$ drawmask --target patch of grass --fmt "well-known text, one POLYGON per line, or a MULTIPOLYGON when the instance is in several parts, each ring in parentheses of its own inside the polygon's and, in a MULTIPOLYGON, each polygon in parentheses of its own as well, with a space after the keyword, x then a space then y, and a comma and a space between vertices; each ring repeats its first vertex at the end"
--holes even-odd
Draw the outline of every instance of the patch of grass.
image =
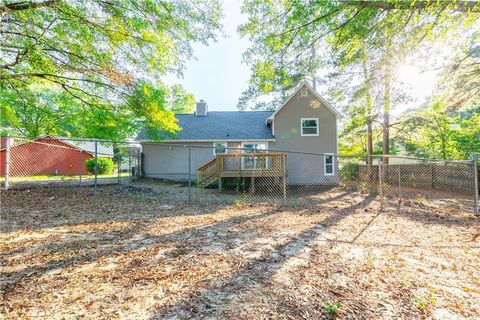
POLYGON ((422 295, 414 295, 413 298, 413 302, 416 308, 420 310, 425 313, 429 313, 432 308, 436 303, 437 302, 437 298, 430 292, 426 293, 428 294, 422 295))
MULTIPOLYGON (((12 181, 40 181, 63 180, 79 180, 81 176, 77 175, 39 175, 35 176, 24 176, 10 177, 9 180, 12 181)), ((96 179, 114 178, 118 178, 118 173, 114 171, 114 173, 102 175, 98 175, 96 179)), ((120 175, 121 178, 125 178, 130 176, 130 172, 121 172, 120 175)), ((81 178, 84 179, 94 179, 94 175, 82 175, 81 178)), ((4 177, 0 177, 0 179, 4 179, 4 177)))
POLYGON ((367 265, 369 269, 373 269, 375 266, 374 264, 376 259, 375 255, 370 252, 369 252, 367 256, 367 265))
POLYGON ((421 194, 417 194, 415 197, 416 202, 421 203, 422 203, 426 202, 426 198, 425 196, 421 194))
POLYGON ((340 302, 336 302, 334 303, 330 301, 326 301, 324 305, 325 310, 329 315, 334 316, 335 316, 342 306, 340 302))
POLYGON ((363 194, 369 194, 373 196, 379 195, 378 194, 378 186, 375 184, 370 184, 363 182, 359 182, 357 185, 357 189, 363 194))
POLYGON ((242 207, 242 203, 240 199, 235 199, 234 202, 235 207, 239 208, 242 207))
POLYGON ((134 193, 132 197, 136 200, 139 201, 145 200, 145 195, 138 193, 134 193))

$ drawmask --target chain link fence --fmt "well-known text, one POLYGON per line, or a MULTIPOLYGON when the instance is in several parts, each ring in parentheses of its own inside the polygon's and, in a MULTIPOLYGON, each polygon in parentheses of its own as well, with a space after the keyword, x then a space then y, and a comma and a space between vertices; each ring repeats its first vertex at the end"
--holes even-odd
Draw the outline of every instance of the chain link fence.
POLYGON ((45 136, 35 139, 20 137, 2 137, 0 152, 0 173, 3 189, 25 189, 39 187, 88 186, 95 188, 99 185, 106 184, 112 184, 131 183, 140 177, 140 145, 129 142, 114 142, 105 140, 75 139, 60 137, 45 136))
POLYGON ((386 207, 401 209, 407 207, 413 199, 417 203, 434 203, 438 206, 457 208, 469 208, 478 214, 478 178, 476 161, 451 161, 422 159, 406 157, 358 156, 342 156, 331 153, 326 154, 271 150, 260 144, 244 144, 242 148, 208 144, 183 144, 149 143, 141 145, 131 142, 45 137, 32 140, 20 137, 3 137, 0 153, 2 183, 4 189, 13 189, 39 187, 83 186, 95 189, 100 185, 113 184, 133 184, 138 188, 146 188, 157 197, 170 201, 217 203, 274 203, 294 205, 317 204, 354 193, 377 201, 382 210, 386 207), (102 157, 113 163, 113 168, 105 172, 102 157), (94 165, 88 169, 88 162, 94 165))

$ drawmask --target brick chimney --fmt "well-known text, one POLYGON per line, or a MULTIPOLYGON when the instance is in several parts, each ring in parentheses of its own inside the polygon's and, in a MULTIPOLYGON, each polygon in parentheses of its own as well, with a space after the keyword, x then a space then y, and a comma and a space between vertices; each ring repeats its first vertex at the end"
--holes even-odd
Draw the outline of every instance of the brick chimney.
POLYGON ((196 113, 195 111, 196 116, 207 116, 208 111, 208 107, 207 103, 203 100, 200 100, 200 101, 196 103, 196 113))

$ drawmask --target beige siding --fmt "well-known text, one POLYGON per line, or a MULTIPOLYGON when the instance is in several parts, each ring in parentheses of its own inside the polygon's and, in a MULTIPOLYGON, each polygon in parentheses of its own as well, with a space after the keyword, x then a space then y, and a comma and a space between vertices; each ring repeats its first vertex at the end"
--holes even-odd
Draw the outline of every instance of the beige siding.
MULTIPOLYGON (((156 143, 143 143, 144 165, 143 169, 146 177, 170 179, 175 180, 188 180, 188 147, 185 147, 186 144, 190 145, 191 155, 191 171, 192 179, 196 179, 196 169, 214 158, 213 151, 213 142, 206 142, 198 143, 190 142, 188 143, 170 143, 166 144, 156 143)), ((241 147, 241 142, 228 142, 228 147, 241 147)), ((237 152, 233 150, 228 152, 237 152)))
MULTIPOLYGON (((269 149, 291 151, 317 153, 330 153, 337 154, 337 133, 336 129, 337 123, 335 114, 325 106, 321 104, 310 91, 308 97, 300 97, 300 89, 290 100, 276 115, 274 121, 274 131, 276 142, 269 142, 269 149), (301 118, 319 118, 319 136, 301 136, 301 118)), ((337 161, 335 161, 335 176, 324 176, 324 156, 305 155, 290 153, 288 155, 288 179, 290 184, 307 184, 312 183, 333 184, 337 182, 337 161)))

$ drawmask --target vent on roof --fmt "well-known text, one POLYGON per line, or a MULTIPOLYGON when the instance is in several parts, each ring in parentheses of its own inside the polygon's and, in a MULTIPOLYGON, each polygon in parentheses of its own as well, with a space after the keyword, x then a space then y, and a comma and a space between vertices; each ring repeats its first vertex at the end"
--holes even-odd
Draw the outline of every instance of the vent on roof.
POLYGON ((196 116, 206 116, 208 111, 208 106, 206 102, 204 100, 200 100, 200 101, 196 103, 196 113, 195 111, 196 116))
POLYGON ((305 86, 303 86, 300 91, 300 96, 303 97, 308 97, 308 88, 305 86))

